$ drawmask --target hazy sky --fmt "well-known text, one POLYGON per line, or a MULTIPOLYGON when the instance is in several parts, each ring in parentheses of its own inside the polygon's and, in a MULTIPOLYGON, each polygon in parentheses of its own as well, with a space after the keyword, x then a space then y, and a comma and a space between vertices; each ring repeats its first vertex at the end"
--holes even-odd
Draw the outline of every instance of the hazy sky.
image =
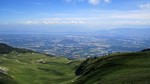
POLYGON ((146 28, 150 26, 150 0, 0 0, 0 30, 5 27, 11 27, 13 28, 22 26, 27 27, 40 27, 45 26, 48 28, 53 28, 57 27, 62 28, 66 27, 70 28, 74 28, 78 27, 83 28, 91 28, 95 29, 108 28, 137 28, 135 27, 143 28, 147 27, 146 28))

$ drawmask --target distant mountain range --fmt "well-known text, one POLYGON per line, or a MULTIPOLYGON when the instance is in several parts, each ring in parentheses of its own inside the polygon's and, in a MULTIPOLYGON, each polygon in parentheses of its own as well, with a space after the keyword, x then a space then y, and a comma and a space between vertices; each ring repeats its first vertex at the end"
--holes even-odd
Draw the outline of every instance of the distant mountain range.
POLYGON ((133 37, 143 37, 141 38, 146 37, 144 38, 150 37, 150 33, 148 32, 150 32, 150 28, 142 28, 144 29, 140 28, 142 29, 132 28, 116 28, 118 29, 105 30, 101 30, 97 31, 96 30, 97 34, 108 35, 114 35, 118 36, 116 35, 120 36, 133 37))
POLYGON ((138 34, 142 35, 145 34, 143 35, 147 34, 149 35, 150 28, 116 28, 112 29, 106 28, 82 28, 78 26, 71 27, 67 26, 69 27, 64 27, 60 26, 56 27, 50 26, 52 27, 46 26, 40 26, 39 24, 38 28, 35 28, 31 26, 22 26, 21 28, 19 27, 14 27, 14 28, 11 26, 7 27, 3 26, 5 27, 2 26, 0 30, 1 30, 0 33, 1 34, 42 34, 57 33, 96 33, 107 34, 105 33, 109 34, 107 33, 112 34, 127 34, 134 35, 138 34))

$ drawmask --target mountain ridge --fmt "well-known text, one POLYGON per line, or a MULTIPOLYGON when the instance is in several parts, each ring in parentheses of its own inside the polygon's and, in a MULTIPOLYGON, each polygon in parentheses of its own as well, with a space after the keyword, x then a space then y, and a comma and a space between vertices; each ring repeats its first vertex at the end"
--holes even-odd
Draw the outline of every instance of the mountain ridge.
POLYGON ((11 46, 4 43, 0 43, 0 54, 7 54, 13 51, 19 52, 22 53, 34 52, 36 52, 28 49, 19 48, 15 48, 11 46))
POLYGON ((124 53, 119 53, 113 54, 106 56, 95 58, 89 58, 82 63, 81 64, 76 71, 75 74, 79 76, 79 77, 75 82, 75 84, 111 84, 149 84, 150 82, 149 77, 150 79, 150 51, 149 49, 145 49, 140 52, 124 53))

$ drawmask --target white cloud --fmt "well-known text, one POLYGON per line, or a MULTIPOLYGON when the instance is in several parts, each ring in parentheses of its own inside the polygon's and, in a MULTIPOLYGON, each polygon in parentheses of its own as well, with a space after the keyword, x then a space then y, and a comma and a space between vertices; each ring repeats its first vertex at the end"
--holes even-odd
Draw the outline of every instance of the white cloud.
POLYGON ((111 0, 88 0, 89 3, 93 5, 98 5, 102 2, 107 3, 111 3, 111 0))
POLYGON ((98 5, 103 2, 104 3, 110 3, 112 1, 110 0, 64 0, 67 2, 86 2, 93 5, 98 5))
POLYGON ((110 0, 104 0, 105 3, 110 3, 112 1, 110 0))
POLYGON ((21 24, 28 24, 26 25, 31 24, 42 24, 49 25, 62 24, 77 24, 77 25, 81 24, 85 24, 85 22, 86 18, 45 18, 47 19, 37 20, 32 20, 21 22, 21 24))
POLYGON ((40 22, 36 21, 28 20, 30 21, 18 22, 22 24, 28 24, 26 25, 31 24, 40 24, 38 23, 40 22))
POLYGON ((134 12, 125 12, 127 13, 124 12, 119 14, 113 15, 111 16, 114 18, 123 19, 127 19, 131 20, 132 19, 145 20, 150 20, 150 16, 149 18, 150 14, 150 12, 146 12, 142 13, 144 11, 136 11, 134 12))
POLYGON ((98 5, 100 2, 100 0, 89 0, 88 2, 93 5, 98 5))
POLYGON ((147 4, 138 5, 141 7, 139 8, 146 9, 150 9, 150 3, 146 3, 147 4))
POLYGON ((46 25, 76 25, 93 28, 116 28, 129 26, 130 27, 137 27, 150 26, 150 11, 140 10, 123 11, 111 10, 95 10, 90 9, 88 10, 77 11, 72 13, 55 14, 46 18, 38 19, 38 18, 35 20, 30 20, 24 21, 20 24, 31 24, 35 25, 39 24, 46 25))
POLYGON ((64 0, 67 2, 84 2, 86 0, 64 0))

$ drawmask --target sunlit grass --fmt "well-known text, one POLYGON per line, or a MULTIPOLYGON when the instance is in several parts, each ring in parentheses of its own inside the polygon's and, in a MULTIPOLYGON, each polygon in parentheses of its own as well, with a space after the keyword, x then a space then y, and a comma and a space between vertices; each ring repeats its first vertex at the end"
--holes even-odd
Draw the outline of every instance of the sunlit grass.
POLYGON ((64 84, 69 83, 74 80, 75 80, 76 77, 74 73, 75 70, 77 65, 79 64, 78 61, 69 60, 69 59, 61 57, 49 57, 45 55, 37 53, 20 53, 12 52, 8 54, 5 54, 1 55, 0 60, 0 66, 8 68, 7 75, 12 76, 14 80, 15 80, 20 84, 55 84, 64 84))

